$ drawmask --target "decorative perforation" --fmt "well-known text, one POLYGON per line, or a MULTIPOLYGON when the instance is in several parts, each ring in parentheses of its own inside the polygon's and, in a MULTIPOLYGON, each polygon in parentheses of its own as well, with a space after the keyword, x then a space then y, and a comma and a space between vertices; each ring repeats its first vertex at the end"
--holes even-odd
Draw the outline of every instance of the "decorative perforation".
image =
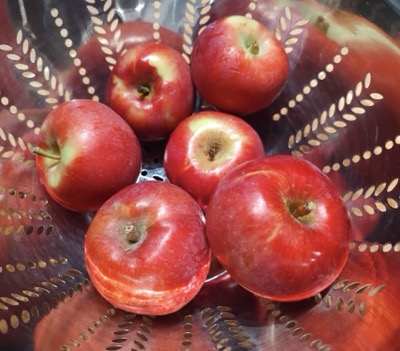
MULTIPOLYGON (((24 151, 28 149, 28 146, 22 138, 20 137, 15 138, 15 136, 11 133, 7 132, 2 128, 0 126, 0 137, 4 142, 8 143, 11 148, 14 149, 18 147, 22 149, 24 151)), ((0 146, 1 157, 5 159, 11 158, 15 155, 15 150, 11 150, 7 149, 3 146, 0 146)))
POLYGON ((46 89, 40 79, 35 73, 30 70, 28 64, 19 63, 14 66, 23 73, 21 75, 30 80, 29 85, 34 88, 35 88, 38 94, 45 97, 45 101, 51 106, 60 102, 59 98, 67 100, 70 98, 68 93, 65 89, 64 85, 60 82, 58 80, 57 76, 53 74, 42 58, 38 56, 36 50, 30 46, 30 42, 26 39, 25 39, 21 30, 17 31, 16 43, 22 47, 23 53, 29 57, 31 63, 34 64, 38 72, 42 73, 42 76, 49 85, 50 90, 46 89), (51 96, 56 94, 56 97, 51 96))
POLYGON ((351 211, 356 217, 361 217, 365 214, 374 215, 376 211, 384 213, 389 209, 398 209, 399 205, 398 198, 391 197, 390 194, 392 191, 398 187, 399 179, 400 178, 396 178, 389 182, 383 182, 377 185, 373 185, 365 189, 364 188, 360 188, 355 191, 350 191, 343 196, 343 201, 347 203, 353 202, 361 198, 364 200, 362 206, 351 206, 351 211), (369 201, 367 202, 366 200, 379 197, 383 194, 386 195, 385 199, 374 199, 373 202, 369 201))
MULTIPOLYGON (((39 56, 35 48, 31 47, 30 41, 23 36, 23 32, 19 30, 16 35, 16 42, 19 48, 21 48, 23 56, 15 52, 15 51, 10 45, 0 45, 0 50, 6 52, 6 57, 13 62, 15 68, 20 72, 22 77, 28 82, 29 87, 45 100, 46 104, 53 105, 59 103, 59 98, 66 100, 70 100, 70 95, 63 85, 51 71, 48 65, 45 64, 45 60, 39 56), (43 85, 45 81, 48 86, 43 85)), ((4 104, 4 99, 1 103, 4 104)))
POLYGON ((187 0, 185 4, 185 10, 183 26, 183 45, 182 47, 183 51, 182 55, 189 64, 190 62, 190 57, 193 47, 194 42, 193 37, 195 33, 195 27, 199 26, 198 30, 196 35, 200 34, 203 29, 205 28, 209 21, 210 17, 208 14, 211 8, 211 0, 187 0))
MULTIPOLYGON (((103 312, 105 313, 100 314, 99 317, 92 321, 92 323, 88 326, 73 339, 69 340, 69 343, 61 346, 59 350, 70 351, 74 348, 78 348, 82 346, 82 342, 86 342, 90 340, 91 336, 97 334, 100 329, 107 327, 108 324, 113 316, 115 315, 116 311, 115 309, 110 307, 103 312)), ((108 348, 104 349, 108 351, 108 348)))
MULTIPOLYGON (((150 335, 152 327, 153 327, 153 322, 152 317, 147 316, 143 316, 140 318, 142 318, 141 322, 138 327, 138 328, 135 329, 135 336, 133 340, 133 344, 131 350, 134 351, 138 351, 146 349, 146 344, 149 340, 150 335)), ((125 320, 130 317, 128 313, 127 315, 123 316, 125 320)), ((131 315, 132 319, 134 315, 131 315)), ((112 350, 111 347, 110 350, 112 350)))
POLYGON ((350 245, 350 249, 353 250, 357 250, 360 252, 364 252, 368 251, 372 253, 381 252, 385 253, 392 252, 396 252, 396 253, 400 252, 400 242, 394 243, 396 244, 390 243, 380 244, 376 243, 358 242, 352 242, 350 245))
POLYGON ((334 171, 338 171, 342 168, 347 168, 353 164, 357 164, 362 160, 370 160, 374 157, 379 156, 383 153, 384 150, 388 151, 399 145, 400 145, 400 135, 398 135, 391 140, 387 140, 384 145, 377 145, 371 150, 366 150, 361 154, 354 154, 350 157, 346 158, 340 162, 336 162, 331 165, 325 165, 322 170, 327 173, 334 171))
POLYGON ((115 337, 109 341, 112 343, 103 350, 118 350, 125 346, 129 343, 130 350, 135 351, 142 350, 146 349, 146 344, 150 337, 151 330, 153 326, 153 321, 154 317, 144 316, 139 317, 135 314, 129 313, 125 313, 121 316, 122 320, 118 325, 118 329, 113 332, 115 337), (136 335, 133 337, 129 337, 127 336, 132 333, 136 335))
POLYGON ((212 308, 207 308, 201 311, 200 316, 201 317, 203 326, 209 334, 213 343, 218 350, 228 351, 232 349, 232 341, 239 346, 245 349, 250 349, 256 346, 251 340, 249 336, 245 334, 244 328, 240 324, 232 310, 232 308, 227 306, 218 306, 216 309, 212 308))
POLYGON ((46 198, 36 196, 36 195, 27 193, 27 192, 10 187, 7 188, 0 185, 0 193, 4 197, 10 197, 15 198, 16 201, 24 201, 28 208, 13 206, 15 207, 0 208, 0 217, 2 224, 0 227, 0 234, 7 235, 13 234, 18 235, 22 233, 29 235, 35 232, 39 235, 44 234, 48 236, 53 233, 54 227, 51 223, 52 217, 50 213, 45 208, 48 202, 46 198), (43 207, 31 209, 30 206, 36 204, 43 206, 43 207))
POLYGON ((362 94, 366 95, 366 90, 370 87, 371 81, 371 74, 367 73, 363 81, 357 83, 355 89, 348 91, 346 95, 341 97, 337 103, 331 104, 329 108, 323 111, 319 118, 315 118, 302 129, 299 130, 296 134, 289 137, 288 145, 290 149, 294 149, 291 155, 298 156, 303 156, 304 153, 310 152, 311 148, 319 146, 331 139, 332 135, 336 135, 341 129, 348 127, 349 123, 355 122, 358 118, 366 113, 366 109, 375 105, 375 102, 384 99, 381 94, 374 92, 363 98, 362 94), (352 105, 351 112, 344 112, 345 107, 352 105), (360 106, 355 106, 356 102, 355 98, 359 98, 360 106))
POLYGON ((330 351, 331 347, 320 339, 315 337, 310 333, 306 331, 303 327, 298 326, 298 324, 295 320, 291 319, 289 315, 282 314, 282 312, 279 308, 279 304, 271 303, 267 303, 266 307, 269 312, 277 322, 284 325, 287 329, 291 330, 292 335, 297 338, 302 343, 309 343, 310 348, 314 348, 320 351, 330 351))
POLYGON ((253 14, 252 13, 256 10, 257 6, 257 2, 255 1, 251 1, 248 5, 248 12, 244 14, 244 16, 249 18, 253 18, 253 14))
MULTIPOLYGON (((326 65, 324 70, 320 71, 315 78, 311 79, 303 88, 294 98, 289 99, 286 105, 281 107, 280 112, 273 114, 273 120, 278 121, 284 116, 288 115, 291 109, 293 109, 297 104, 302 102, 315 88, 317 88, 320 82, 326 79, 328 75, 334 71, 336 66, 342 61, 343 57, 347 55, 349 51, 347 47, 343 47, 338 54, 334 56, 331 62, 326 65)), ((303 29, 301 27, 292 30, 291 33, 298 35, 302 33, 303 29)), ((307 132, 310 127, 309 125, 304 132, 307 132)))
MULTIPOLYGON (((29 235, 35 232, 39 235, 44 234, 48 236, 53 234, 54 226, 51 222, 52 218, 51 214, 47 211, 46 206, 48 203, 48 199, 29 192, 25 189, 20 189, 8 186, 0 185, 0 195, 8 204, 6 207, 3 203, 0 209, 0 234, 7 235, 13 234, 18 235, 22 233, 29 235)), ((19 160, 13 159, 14 162, 25 162, 24 166, 27 167, 31 166, 35 161, 31 159, 26 161, 22 156, 19 160)))
POLYGON ((154 11, 153 16, 154 21, 153 22, 153 38, 155 42, 160 42, 161 34, 160 36, 160 31, 159 31, 161 26, 160 22, 161 12, 161 1, 157 1, 157 0, 153 2, 153 7, 154 11))
POLYGON ((23 272, 29 270, 44 269, 49 266, 54 267, 60 265, 65 265, 68 263, 68 259, 64 257, 60 256, 58 259, 54 258, 50 258, 47 262, 43 260, 35 261, 29 261, 25 263, 19 262, 14 262, 6 264, 0 267, 0 273, 14 273, 23 272))
POLYGON ((29 163, 34 162, 34 160, 25 157, 24 154, 16 154, 16 151, 19 149, 23 151, 27 151, 28 150, 32 152, 34 147, 31 143, 25 142, 23 138, 19 137, 15 137, 13 134, 6 131, 0 127, 0 139, 7 143, 9 147, 3 146, 5 145, 0 145, 0 157, 4 159, 12 159, 13 162, 17 163, 21 162, 29 163))
MULTIPOLYGON (((30 201, 33 203, 39 203, 43 205, 47 205, 48 203, 48 199, 44 197, 37 197, 35 194, 29 193, 24 190, 19 190, 12 187, 7 188, 0 184, 0 193, 4 196, 14 196, 25 200, 30 201)), ((34 162, 33 160, 30 161, 34 162)))
MULTIPOLYGON (((82 66, 82 62, 77 56, 77 52, 74 48, 74 43, 69 37, 69 33, 68 29, 64 26, 64 22, 57 8, 50 9, 50 14, 54 21, 55 26, 59 29, 59 34, 63 41, 66 50, 69 56, 73 61, 73 65, 76 67, 81 78, 82 83, 87 87, 87 90, 94 100, 98 100, 99 99, 95 93, 95 88, 91 84, 90 78, 87 75, 86 69, 82 66)), ((69 93, 65 100, 70 100, 71 98, 69 93)))
MULTIPOLYGON (((357 296, 371 297, 381 292, 385 287, 385 285, 374 286, 369 283, 363 283, 356 281, 352 281, 348 279, 344 279, 336 283, 331 287, 331 291, 322 298, 321 301, 325 307, 330 308, 334 308, 338 311, 346 311, 350 313, 357 313, 361 316, 364 316, 367 312, 367 305, 365 301, 357 302, 357 296), (334 291, 340 291, 346 294, 350 294, 351 298, 347 301, 341 296, 336 296, 335 298, 334 291)), ((319 296, 317 295, 316 299, 319 300, 319 296)))
MULTIPOLYGON (((8 319, 0 319, 0 334, 7 334, 11 328, 16 329, 22 325, 28 323, 33 319, 39 319, 42 315, 46 315, 53 309, 58 307, 60 301, 64 301, 67 297, 71 298, 76 291, 81 291, 84 287, 90 285, 87 279, 81 281, 83 277, 83 273, 73 268, 69 268, 64 272, 59 273, 58 275, 51 278, 32 285, 31 289, 23 289, 18 292, 13 292, 6 296, 0 296, 0 310, 7 311, 9 315, 8 319), (35 300, 45 297, 45 302, 38 301, 35 304, 35 300), (13 313, 14 308, 20 310, 18 313, 13 313), (66 289, 67 285, 75 285, 66 289), (32 307, 27 307, 29 303, 32 307)), ((7 272, 11 274, 17 274, 26 270, 41 269, 46 269, 48 265, 55 266, 59 264, 64 265, 68 263, 68 259, 61 257, 57 259, 52 258, 47 261, 29 262, 26 264, 21 263, 9 264, 5 265, 0 272, 7 272)))
POLYGON ((27 145, 22 138, 19 137, 16 139, 13 134, 6 131, 2 128, 0 126, 0 138, 4 141, 9 143, 14 148, 18 146, 23 150, 27 150, 27 145))
MULTIPOLYGON (((26 118, 25 114, 18 109, 17 106, 10 104, 9 98, 5 96, 1 96, 0 99, 0 105, 4 108, 8 110, 10 114, 15 116, 20 122, 24 122, 29 129, 33 129, 36 134, 40 133, 39 132, 39 127, 36 126, 34 121, 31 120, 26 118)), ((1 128, 0 134, 2 139, 6 140, 4 136, 6 132, 1 128)))
POLYGON ((18 235, 24 232, 26 235, 30 235, 35 232, 38 236, 43 234, 49 236, 53 234, 54 230, 54 226, 50 225, 46 226, 42 225, 34 226, 36 225, 23 225, 21 224, 15 227, 12 224, 0 227, 0 234, 2 234, 6 236, 11 234, 18 235))
POLYGON ((294 46, 298 43, 299 39, 298 36, 302 34, 305 29, 301 28, 308 24, 308 20, 300 20, 296 22, 294 28, 290 25, 292 20, 292 15, 290 7, 286 6, 285 7, 282 15, 279 19, 278 24, 275 28, 274 32, 275 36, 282 44, 284 48, 286 53, 289 54, 294 50, 294 46))
POLYGON ((52 219, 51 215, 45 210, 42 209, 38 210, 37 209, 33 210, 27 210, 20 208, 10 208, 6 209, 1 209, 1 216, 2 216, 8 220, 12 221, 14 219, 20 221, 24 219, 31 221, 35 220, 39 221, 50 220, 52 219))
POLYGON ((189 349, 192 344, 192 340, 193 334, 192 335, 193 323, 193 315, 187 315, 184 317, 183 332, 183 336, 182 345, 187 348, 189 349))
POLYGON ((114 7, 114 4, 112 0, 100 0, 101 6, 96 5, 96 0, 85 0, 90 17, 93 24, 93 28, 97 35, 97 39, 101 45, 101 49, 105 56, 104 57, 109 69, 112 70, 116 63, 116 58, 124 52, 124 43, 121 39, 121 31, 118 27, 120 23, 120 20, 114 7), (106 36, 107 32, 111 32, 111 39, 109 40, 106 36), (114 46, 110 44, 112 40, 116 45, 114 46))

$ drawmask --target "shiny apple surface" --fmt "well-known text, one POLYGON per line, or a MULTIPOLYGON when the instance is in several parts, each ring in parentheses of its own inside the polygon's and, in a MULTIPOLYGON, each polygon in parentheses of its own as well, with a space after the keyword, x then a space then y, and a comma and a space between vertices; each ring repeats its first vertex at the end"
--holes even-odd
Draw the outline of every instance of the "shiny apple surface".
MULTIPOLYGON (((400 113, 398 105, 400 69, 399 28, 399 7, 395 1, 239 0, 96 1, 66 2, 1 0, 0 5, 0 205, 0 345, 3 349, 20 351, 65 349, 152 350, 178 349, 203 350, 310 350, 399 350, 400 303, 398 299, 400 240, 398 147, 400 143, 400 113), (84 235, 93 215, 71 213, 53 202, 41 186, 31 153, 43 116, 58 103, 78 97, 104 100, 104 85, 119 54, 139 42, 153 41, 166 43, 179 50, 189 64, 195 38, 208 23, 230 14, 246 15, 262 22, 282 44, 289 59, 288 82, 276 100, 267 108, 244 118, 259 132, 267 154, 288 154, 310 160, 338 185, 349 213, 353 231, 349 258, 343 271, 332 285, 312 298, 297 303, 282 303, 258 298, 240 287, 216 264, 206 284, 193 301, 177 313, 157 318, 125 313, 99 297, 88 277, 83 256, 84 235)), ((167 181, 162 162, 165 142, 143 143, 143 162, 139 181, 167 181)), ((203 101, 197 99, 196 110, 210 108, 203 101)))
POLYGON ((103 297, 116 307, 136 314, 159 315, 170 314, 177 311, 190 302, 202 287, 208 274, 211 261, 211 252, 205 233, 204 216, 200 205, 186 192, 177 186, 167 182, 148 181, 129 185, 115 194, 104 203, 95 214, 86 233, 84 246, 86 267, 91 281, 103 297))
POLYGON ((290 301, 303 300, 319 293, 333 283, 342 270, 348 258, 351 227, 346 208, 334 183, 318 168, 310 162, 289 155, 270 155, 242 163, 224 176, 216 187, 206 211, 206 232, 212 251, 236 282, 258 296, 277 301, 290 301))

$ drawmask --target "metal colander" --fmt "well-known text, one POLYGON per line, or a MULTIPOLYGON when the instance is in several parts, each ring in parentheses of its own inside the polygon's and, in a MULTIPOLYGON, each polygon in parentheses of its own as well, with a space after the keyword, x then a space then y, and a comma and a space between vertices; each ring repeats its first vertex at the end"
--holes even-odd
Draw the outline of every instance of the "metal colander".
MULTIPOLYGON (((399 163, 400 127, 399 89, 400 71, 400 8, 397 1, 327 0, 75 0, 0 0, 0 346, 1 350, 69 351, 80 350, 179 350, 183 351, 296 350, 334 351, 339 350, 400 350, 400 269, 399 163), (106 79, 116 60, 129 46, 148 40, 166 43, 179 50, 188 62, 194 40, 203 27, 217 18, 232 14, 240 14, 255 18, 267 26, 283 44, 290 61, 289 81, 282 93, 270 107, 245 119, 261 134, 267 154, 282 153, 305 158, 315 163, 336 183, 348 208, 353 227, 350 257, 344 270, 331 287, 308 300, 292 303, 279 303, 258 298, 240 287, 216 264, 200 294, 179 312, 161 317, 135 315, 114 308, 95 291, 86 272, 83 257, 83 239, 92 214, 70 213, 51 200, 39 182, 32 152, 41 123, 47 112, 58 103, 75 98, 90 98, 102 101, 106 79)), ((140 181, 150 180, 167 181, 162 164, 164 142, 143 144, 144 157, 140 181)), ((206 105, 198 98, 197 110, 206 105)))

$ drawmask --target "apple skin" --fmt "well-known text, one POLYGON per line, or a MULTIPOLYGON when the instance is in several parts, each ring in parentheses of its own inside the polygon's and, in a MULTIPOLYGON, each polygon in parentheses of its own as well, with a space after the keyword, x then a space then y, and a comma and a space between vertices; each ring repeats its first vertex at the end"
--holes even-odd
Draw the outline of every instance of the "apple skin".
POLYGON ((191 56, 191 71, 194 84, 201 97, 217 109, 235 114, 246 115, 262 109, 270 105, 280 93, 285 86, 289 73, 289 63, 287 55, 279 41, 261 23, 243 16, 228 16, 217 20, 209 24, 196 38, 191 56))
POLYGON ((340 273, 348 258, 351 227, 346 208, 335 186, 329 178, 310 162, 287 155, 272 155, 243 163, 227 174, 218 185, 209 203, 206 214, 206 230, 211 249, 221 263, 239 284, 259 296, 278 301, 290 301, 301 300, 314 295, 329 286, 340 273))
POLYGON ((128 186, 109 199, 96 213, 88 229, 84 245, 86 266, 92 282, 101 295, 112 304, 126 311, 140 314, 157 315, 169 314, 178 310, 189 302, 203 286, 210 267, 211 253, 205 233, 204 216, 200 207, 192 197, 179 187, 167 182, 145 181, 128 186))
POLYGON ((149 141, 155 141, 167 138, 179 123, 193 112, 195 101, 195 94, 189 65, 178 51, 166 45, 151 42, 147 42, 133 47, 119 58, 110 76, 107 89, 107 104, 125 119, 135 132, 140 140, 149 141))
POLYGON ((102 103, 87 99, 77 99, 59 105, 48 114, 41 127, 40 136, 35 150, 37 154, 36 161, 41 181, 49 194, 53 199, 66 208, 75 211, 95 211, 110 197, 119 190, 137 180, 141 169, 141 149, 139 141, 130 127, 122 118, 111 109, 102 103), (60 159, 53 159, 42 155, 43 151, 60 159))
POLYGON ((172 133, 167 143, 164 155, 164 169, 169 180, 185 190, 195 198, 202 207, 206 208, 212 193, 222 177, 230 170, 242 162, 264 156, 264 149, 262 141, 256 131, 240 117, 217 111, 210 110, 198 112, 183 120, 172 133))

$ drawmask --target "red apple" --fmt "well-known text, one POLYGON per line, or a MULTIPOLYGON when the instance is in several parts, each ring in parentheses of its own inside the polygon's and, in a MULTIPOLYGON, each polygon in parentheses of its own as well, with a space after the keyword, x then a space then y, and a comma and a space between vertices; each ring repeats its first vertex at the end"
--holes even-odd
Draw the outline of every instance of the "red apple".
POLYGON ((36 161, 41 181, 52 198, 66 208, 76 211, 95 211, 111 196, 126 185, 133 183, 137 180, 141 167, 141 151, 139 141, 130 127, 118 114, 104 104, 91 100, 81 99, 63 103, 50 112, 43 123, 40 131, 40 135, 35 152, 37 154, 36 161))
POLYGON ((270 31, 260 23, 252 19, 242 16, 228 16, 210 23, 199 35, 195 41, 191 58, 191 69, 193 81, 201 97, 216 108, 228 112, 239 114, 249 114, 262 109, 271 104, 280 93, 288 80, 289 68, 288 59, 284 49, 280 43, 270 31))
POLYGON ((67 86, 75 98, 91 98, 96 95, 101 102, 105 102, 106 96, 106 84, 103 83, 108 80, 111 73, 111 68, 119 57, 125 50, 144 42, 154 42, 157 40, 164 44, 172 47, 177 50, 182 50, 182 35, 169 29, 161 25, 156 32, 153 23, 138 20, 119 23, 116 27, 108 25, 103 26, 101 33, 95 33, 86 41, 81 44, 77 51, 77 56, 85 70, 87 76, 90 80, 90 86, 94 87, 94 92, 88 91, 88 85, 84 84, 80 68, 73 65, 60 72, 67 86), (159 39, 155 38, 159 35, 159 39))
POLYGON ((279 301, 301 300, 314 295, 329 286, 340 273, 348 257, 351 226, 346 208, 335 186, 329 178, 310 162, 287 155, 273 155, 243 163, 227 174, 218 185, 209 203, 206 215, 206 226, 208 239, 212 250, 221 263, 239 284, 259 296, 279 301))
POLYGON ((206 238, 203 213, 200 207, 190 195, 175 185, 165 182, 148 181, 134 184, 126 187, 112 197, 99 209, 89 227, 85 241, 85 259, 88 272, 92 282, 101 295, 114 305, 126 311, 140 314, 163 315, 177 311, 191 300, 204 284, 210 265, 210 249, 206 238))
POLYGON ((166 146, 164 157, 164 169, 169 180, 185 190, 195 198, 202 207, 206 207, 210 197, 221 178, 230 170, 241 163, 264 155, 263 143, 255 130, 241 118, 226 113, 209 110, 196 113, 182 121, 171 135, 166 146))
POLYGON ((194 107, 195 97, 189 65, 178 51, 166 45, 149 42, 131 47, 126 53, 119 58, 110 76, 107 97, 107 104, 124 118, 130 125, 141 140, 152 141, 165 139, 181 121, 192 113, 194 107))

